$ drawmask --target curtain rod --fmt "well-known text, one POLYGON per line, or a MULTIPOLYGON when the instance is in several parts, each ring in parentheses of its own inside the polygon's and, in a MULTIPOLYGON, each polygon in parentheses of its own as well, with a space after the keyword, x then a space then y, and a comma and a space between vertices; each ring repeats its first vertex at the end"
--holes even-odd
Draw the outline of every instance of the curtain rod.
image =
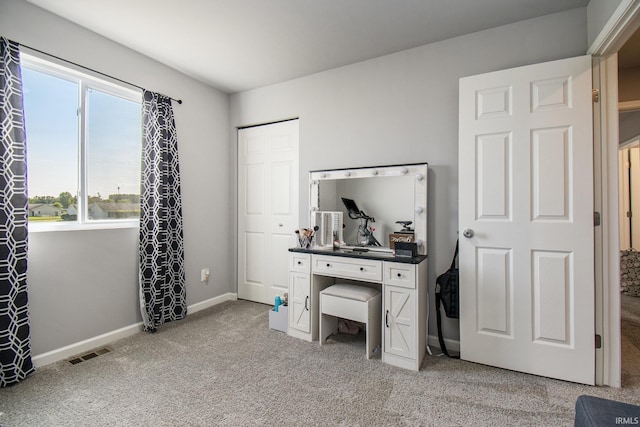
MULTIPOLYGON (((20 46, 27 48, 34 51, 48 56, 56 59, 73 65, 92 72, 126 84, 143 90, 148 90, 140 86, 121 79, 107 74, 93 69, 71 61, 65 59, 54 55, 26 45, 19 43, 20 46)), ((176 99, 166 95, 160 94, 176 102, 181 105, 184 102, 180 99, 176 99)))

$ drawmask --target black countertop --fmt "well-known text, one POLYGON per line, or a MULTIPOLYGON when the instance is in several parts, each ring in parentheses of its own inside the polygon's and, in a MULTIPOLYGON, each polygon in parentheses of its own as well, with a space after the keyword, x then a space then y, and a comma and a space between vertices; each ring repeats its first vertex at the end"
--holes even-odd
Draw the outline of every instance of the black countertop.
POLYGON ((419 264, 427 259, 427 255, 418 255, 414 257, 396 256, 392 253, 369 251, 361 251, 350 249, 315 248, 308 249, 298 248, 290 248, 289 251, 292 252, 312 254, 354 258, 386 261, 411 264, 419 264))

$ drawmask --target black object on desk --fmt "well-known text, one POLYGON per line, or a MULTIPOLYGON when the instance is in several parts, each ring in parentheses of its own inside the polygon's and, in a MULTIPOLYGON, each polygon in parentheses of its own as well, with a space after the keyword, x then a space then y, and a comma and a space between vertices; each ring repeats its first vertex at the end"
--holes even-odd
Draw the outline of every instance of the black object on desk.
POLYGON ((417 253, 417 244, 414 242, 395 242, 395 255, 398 256, 415 257, 417 253))

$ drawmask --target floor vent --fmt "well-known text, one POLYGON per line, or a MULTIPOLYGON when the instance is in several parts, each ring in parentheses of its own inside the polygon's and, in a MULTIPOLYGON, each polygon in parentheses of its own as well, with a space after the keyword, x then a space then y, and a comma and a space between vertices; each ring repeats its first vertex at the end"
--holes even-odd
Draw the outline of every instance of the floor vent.
POLYGON ((80 363, 108 353, 112 351, 112 349, 108 347, 104 347, 97 349, 82 355, 74 357, 68 360, 69 364, 75 365, 80 363))

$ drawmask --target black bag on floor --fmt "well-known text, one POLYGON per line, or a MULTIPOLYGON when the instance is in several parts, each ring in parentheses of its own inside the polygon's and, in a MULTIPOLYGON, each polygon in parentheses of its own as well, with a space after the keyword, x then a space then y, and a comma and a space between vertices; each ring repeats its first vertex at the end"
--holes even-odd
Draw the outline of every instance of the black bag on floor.
POLYGON ((438 335, 440 346, 444 354, 453 358, 459 358, 459 356, 451 356, 448 352, 445 345, 442 333, 441 324, 441 311, 440 306, 444 306, 445 315, 450 318, 459 318, 459 272, 455 265, 456 260, 458 253, 458 243, 457 241, 455 251, 450 268, 444 273, 439 276, 436 281, 435 294, 435 299, 438 335))

